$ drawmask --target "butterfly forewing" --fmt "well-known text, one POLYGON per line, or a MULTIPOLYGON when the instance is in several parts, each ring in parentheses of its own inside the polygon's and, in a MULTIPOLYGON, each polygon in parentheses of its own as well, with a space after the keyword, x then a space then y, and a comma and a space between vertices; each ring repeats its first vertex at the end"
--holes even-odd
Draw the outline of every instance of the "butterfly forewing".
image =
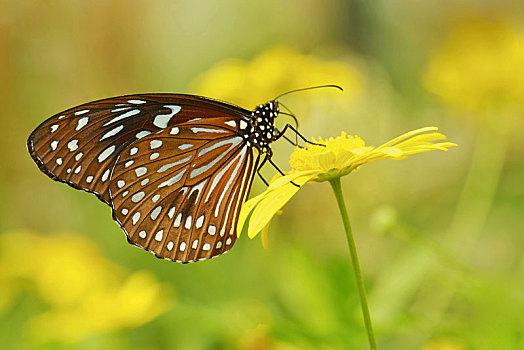
POLYGON ((187 262, 210 258, 223 253, 231 248, 236 238, 234 229, 238 212, 252 181, 255 165, 253 150, 244 143, 242 138, 226 122, 232 118, 216 118, 190 121, 148 136, 128 146, 121 154, 115 167, 110 187, 114 218, 123 228, 131 242, 153 252, 160 257, 182 262, 187 262))
POLYGON ((53 179, 67 183, 74 187, 94 193, 103 201, 110 205, 108 189, 108 185, 112 170, 118 156, 126 146, 140 138, 185 121, 206 116, 232 116, 238 118, 247 111, 231 105, 195 96, 170 94, 145 94, 119 97, 92 102, 67 110, 48 119, 37 128, 28 139, 28 148, 31 155, 41 170, 53 179))

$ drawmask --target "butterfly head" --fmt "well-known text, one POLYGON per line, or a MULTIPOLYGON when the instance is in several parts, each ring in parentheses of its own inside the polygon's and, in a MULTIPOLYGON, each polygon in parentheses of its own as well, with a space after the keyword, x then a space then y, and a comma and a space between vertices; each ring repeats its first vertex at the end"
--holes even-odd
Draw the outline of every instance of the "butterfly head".
POLYGON ((251 115, 251 122, 252 126, 251 135, 251 140, 255 147, 256 147, 263 152, 270 152, 270 144, 277 139, 279 133, 275 127, 274 120, 279 115, 279 106, 277 101, 270 101, 265 104, 260 105, 254 109, 251 115))

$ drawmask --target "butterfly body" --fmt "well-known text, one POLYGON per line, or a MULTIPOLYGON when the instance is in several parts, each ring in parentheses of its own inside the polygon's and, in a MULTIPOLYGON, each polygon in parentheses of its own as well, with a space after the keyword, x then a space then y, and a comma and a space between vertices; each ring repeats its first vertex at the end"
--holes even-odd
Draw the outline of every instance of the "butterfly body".
POLYGON ((51 117, 35 129, 28 139, 27 146, 34 161, 44 173, 53 179, 94 194, 112 208, 113 217, 125 232, 129 242, 152 252, 158 257, 184 263, 211 258, 228 251, 236 240, 235 228, 241 206, 247 197, 262 154, 271 158, 271 143, 282 136, 273 124, 279 112, 277 101, 271 101, 250 111, 231 104, 199 96, 175 94, 142 94, 117 97, 91 102, 70 109, 51 117))

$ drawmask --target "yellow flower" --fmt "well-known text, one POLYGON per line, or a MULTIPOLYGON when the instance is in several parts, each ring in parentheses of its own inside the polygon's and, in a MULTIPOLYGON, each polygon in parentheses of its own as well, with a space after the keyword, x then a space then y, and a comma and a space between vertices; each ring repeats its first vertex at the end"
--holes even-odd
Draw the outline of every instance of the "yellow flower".
POLYGON ((46 310, 28 320, 29 329, 35 339, 40 342, 52 341, 73 342, 101 334, 139 326, 148 322, 167 310, 169 306, 169 290, 148 272, 141 271, 129 273, 123 268, 105 259, 95 245, 90 241, 80 236, 72 234, 50 234, 46 235, 23 231, 0 234, 0 312, 15 302, 18 294, 24 291, 34 293, 48 306, 46 310))
POLYGON ((450 30, 449 35, 436 50, 430 62, 424 81, 428 90, 436 94, 446 103, 454 107, 469 111, 482 111, 515 105, 524 104, 524 31, 511 21, 491 18, 472 18, 464 20, 450 30))
POLYGON ((324 84, 336 84, 342 86, 349 97, 344 99, 327 99, 324 97, 334 95, 338 91, 330 89, 320 90, 312 95, 306 94, 300 97, 303 105, 309 98, 316 98, 316 104, 327 103, 331 104, 351 103, 351 97, 358 95, 362 84, 362 76, 353 66, 344 61, 338 60, 328 60, 312 55, 304 55, 290 48, 279 46, 263 52, 250 61, 246 61, 238 59, 229 59, 218 63, 200 76, 195 79, 192 90, 201 95, 208 96, 231 102, 247 108, 251 108, 261 103, 263 99, 270 99, 281 93, 294 89, 324 84))
POLYGON ((287 175, 273 179, 265 192, 247 201, 242 207, 239 218, 237 230, 239 236, 249 215, 251 214, 248 229, 248 237, 253 238, 267 225, 278 210, 284 206, 299 189, 303 185, 307 182, 322 182, 338 178, 358 169, 363 164, 382 159, 402 159, 409 155, 435 150, 447 151, 448 147, 457 145, 449 142, 439 142, 447 139, 444 135, 437 132, 438 128, 434 127, 426 127, 406 133, 378 147, 366 146, 364 141, 360 137, 348 135, 344 132, 336 138, 313 140, 326 146, 309 145, 305 148, 296 148, 289 159, 292 169, 287 175))

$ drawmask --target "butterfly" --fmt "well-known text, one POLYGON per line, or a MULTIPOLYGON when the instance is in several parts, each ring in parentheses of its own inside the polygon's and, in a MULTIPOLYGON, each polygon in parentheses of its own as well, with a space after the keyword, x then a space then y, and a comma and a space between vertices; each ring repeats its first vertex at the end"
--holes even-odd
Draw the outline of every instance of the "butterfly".
POLYGON ((280 114, 278 97, 250 111, 232 104, 200 96, 177 94, 137 94, 104 99, 83 104, 52 116, 37 127, 28 138, 27 145, 29 153, 42 172, 54 180, 94 194, 111 207, 113 218, 125 232, 128 242, 154 253, 157 257, 183 263, 208 259, 224 253, 231 249, 237 238, 235 230, 241 206, 247 199, 255 174, 266 161, 272 162, 271 143, 280 139, 289 127, 305 140, 289 123, 280 131, 275 126, 275 119, 280 114))

